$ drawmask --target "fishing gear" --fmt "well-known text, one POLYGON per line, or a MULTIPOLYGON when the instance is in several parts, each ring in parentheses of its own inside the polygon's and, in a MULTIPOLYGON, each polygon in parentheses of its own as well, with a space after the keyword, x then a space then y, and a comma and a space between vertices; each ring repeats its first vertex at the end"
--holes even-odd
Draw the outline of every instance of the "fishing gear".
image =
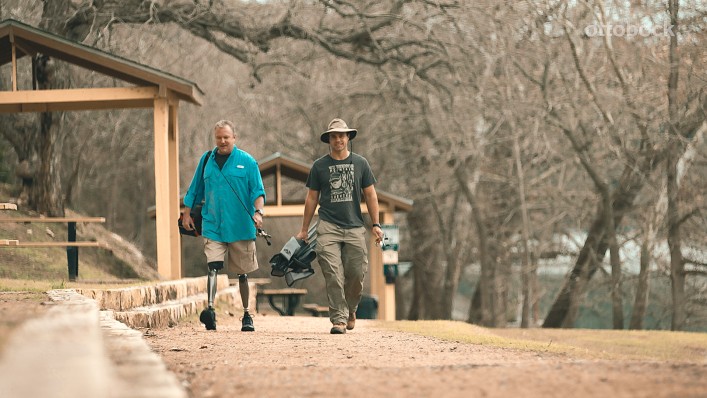
POLYGON ((311 263, 316 257, 314 250, 317 242, 316 235, 316 223, 308 229, 308 236, 306 241, 291 237, 289 241, 285 244, 279 253, 275 255, 270 259, 271 271, 271 276, 284 277, 289 288, 297 281, 308 277, 314 274, 311 263))

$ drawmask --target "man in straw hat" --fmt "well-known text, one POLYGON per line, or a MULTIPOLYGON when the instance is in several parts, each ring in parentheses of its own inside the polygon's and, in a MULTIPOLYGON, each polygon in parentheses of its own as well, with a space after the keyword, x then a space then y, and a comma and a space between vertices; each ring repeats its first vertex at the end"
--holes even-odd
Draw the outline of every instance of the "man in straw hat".
POLYGON ((354 328, 356 318, 355 313, 361 298, 364 278, 368 265, 367 248, 365 236, 366 232, 360 206, 362 193, 372 222, 372 231, 378 243, 383 239, 383 232, 379 223, 379 209, 377 196, 374 186, 376 180, 368 162, 363 156, 350 152, 347 144, 357 136, 357 130, 348 127, 342 119, 336 118, 329 123, 328 128, 320 137, 321 141, 329 144, 329 153, 315 161, 310 171, 306 184, 308 191, 305 203, 302 228, 295 238, 303 240, 307 239, 309 226, 317 206, 319 204, 319 222, 317 228, 317 240, 316 251, 326 283, 332 334, 343 334, 354 328))

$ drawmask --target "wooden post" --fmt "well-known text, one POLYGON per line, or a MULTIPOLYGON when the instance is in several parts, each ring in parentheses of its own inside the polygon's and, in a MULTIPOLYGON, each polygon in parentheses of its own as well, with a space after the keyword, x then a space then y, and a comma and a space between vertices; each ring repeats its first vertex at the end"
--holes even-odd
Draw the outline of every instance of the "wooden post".
MULTIPOLYGON (((382 312, 385 320, 396 320, 396 315, 395 288, 395 284, 391 284, 385 283, 385 279, 383 276, 383 267, 381 264, 381 277, 384 287, 381 300, 379 306, 380 311, 382 312)), ((385 209, 381 217, 382 224, 394 224, 394 215, 390 210, 385 209)), ((382 251, 381 256, 382 258, 382 251)))
MULTIPOLYGON (((170 220, 174 220, 178 219, 180 210, 179 189, 179 162, 178 105, 178 100, 170 101, 169 110, 168 158, 169 176, 169 195, 168 200, 170 220)), ((182 277, 180 237, 178 229, 171 224, 169 237, 170 243, 170 253, 171 275, 172 279, 177 279, 182 277)))
POLYGON ((169 146, 168 137, 169 115, 168 102, 166 98, 155 98, 154 103, 154 146, 155 180, 156 226, 157 260, 157 270, 162 279, 173 279, 171 266, 172 252, 170 240, 172 225, 176 219, 170 211, 169 198, 170 187, 169 178, 169 146))
POLYGON ((278 163, 276 166, 275 180, 276 180, 275 184, 276 198, 276 205, 278 206, 282 206, 282 187, 281 164, 278 163))
MULTIPOLYGON (((383 320, 396 320, 395 305, 395 284, 386 284, 383 271, 383 259, 381 247, 375 245, 375 240, 372 235, 369 244, 369 264, 371 283, 371 293, 378 297, 378 314, 377 318, 383 320)), ((380 203, 380 222, 383 224, 394 224, 394 215, 389 206, 380 203)))
POLYGON ((11 71, 12 91, 17 91, 17 67, 16 48, 16 44, 14 38, 14 34, 10 33, 9 37, 11 44, 11 71))

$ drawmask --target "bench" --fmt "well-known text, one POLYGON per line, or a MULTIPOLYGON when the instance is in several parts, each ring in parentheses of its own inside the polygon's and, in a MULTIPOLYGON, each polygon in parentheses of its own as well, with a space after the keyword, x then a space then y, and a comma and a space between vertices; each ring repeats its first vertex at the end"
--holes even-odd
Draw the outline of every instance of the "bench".
MULTIPOLYGON (((254 278, 248 277, 248 280, 249 284, 254 284, 260 290, 260 286, 269 284, 271 282, 269 278, 254 278)), ((238 285, 239 281, 237 278, 229 278, 229 286, 233 286, 238 285)))
POLYGON ((307 289, 287 288, 285 289, 265 289, 261 292, 258 292, 258 297, 266 297, 271 308, 272 308, 282 316, 290 316, 294 315, 295 308, 299 303, 301 297, 307 294, 307 289), (282 306, 282 308, 275 304, 275 299, 280 299, 282 306))
POLYGON ((307 304, 303 304, 302 308, 306 311, 310 313, 312 315, 316 317, 324 316, 328 316, 329 311, 329 307, 325 306, 322 306, 314 303, 311 303, 307 304))
POLYGON ((29 242, 22 242, 18 240, 5 239, 0 241, 0 247, 16 248, 29 247, 66 247, 69 281, 75 281, 78 276, 78 247, 100 247, 109 248, 104 244, 99 242, 89 241, 76 241, 76 224, 80 222, 85 223, 93 222, 102 223, 106 222, 104 217, 48 217, 40 216, 38 217, 11 217, 13 218, 0 217, 0 223, 67 223, 68 236, 67 241, 29 242))

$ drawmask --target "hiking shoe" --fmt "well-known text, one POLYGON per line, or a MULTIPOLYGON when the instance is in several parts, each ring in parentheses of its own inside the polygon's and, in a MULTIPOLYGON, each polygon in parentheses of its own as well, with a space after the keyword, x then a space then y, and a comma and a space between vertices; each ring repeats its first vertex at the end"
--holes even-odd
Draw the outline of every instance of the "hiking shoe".
POLYGON ((241 331, 245 332, 249 331, 251 332, 255 330, 254 328, 253 321, 251 315, 247 312, 245 312, 242 318, 242 326, 241 331))
POLYGON ((356 316, 355 312, 350 312, 346 325, 346 329, 350 330, 354 329, 355 326, 356 316))
POLYGON ((330 331, 330 334, 345 334, 346 332, 346 324, 342 323, 338 324, 334 324, 330 331))
POLYGON ((207 308, 202 311, 200 315, 200 320, 205 326, 207 330, 216 330, 216 317, 215 312, 213 308, 207 308))

